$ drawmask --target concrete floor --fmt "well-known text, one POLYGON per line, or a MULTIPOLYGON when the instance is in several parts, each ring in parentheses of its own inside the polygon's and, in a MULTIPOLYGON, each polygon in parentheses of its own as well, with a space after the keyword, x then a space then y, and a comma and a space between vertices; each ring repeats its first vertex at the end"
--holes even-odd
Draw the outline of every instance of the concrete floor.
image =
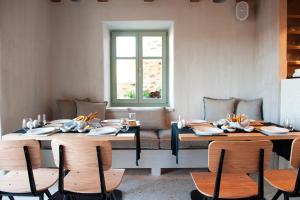
MULTIPOLYGON (((186 200, 190 199, 190 191, 195 189, 193 182, 190 176, 190 171, 199 171, 201 170, 182 169, 172 170, 166 171, 163 175, 159 177, 155 177, 150 175, 150 170, 140 169, 133 170, 127 170, 121 185, 120 185, 119 189, 123 191, 123 200, 153 200, 157 199, 162 200, 186 200)), ((266 183, 265 187, 265 191, 266 199, 269 200, 272 198, 275 193, 275 190, 271 186, 266 183)), ((22 200, 37 199, 39 198, 27 197, 16 197, 15 200, 22 200)), ((52 194, 57 190, 57 186, 55 186, 50 190, 52 194)), ((8 198, 4 196, 3 200, 8 200, 8 198)), ((293 198, 293 200, 296 199, 300 200, 300 198, 293 198)), ((281 200, 284 198, 279 198, 281 200)))

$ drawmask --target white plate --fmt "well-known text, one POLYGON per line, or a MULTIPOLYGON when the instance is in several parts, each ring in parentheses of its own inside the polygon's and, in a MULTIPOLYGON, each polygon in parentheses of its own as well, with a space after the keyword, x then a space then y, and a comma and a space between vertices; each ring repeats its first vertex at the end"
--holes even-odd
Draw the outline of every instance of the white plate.
POLYGON ((207 123, 207 121, 205 120, 192 120, 187 122, 190 124, 200 124, 207 123))
POLYGON ((54 120, 49 123, 54 124, 63 124, 73 120, 69 119, 57 119, 59 120, 54 120))
POLYGON ((99 128, 93 129, 86 135, 104 135, 116 133, 118 132, 118 129, 114 127, 103 127, 99 128))
POLYGON ((120 123, 120 119, 109 119, 101 121, 103 123, 120 123))
POLYGON ((31 135, 39 135, 51 133, 55 131, 56 129, 53 127, 49 127, 45 128, 40 128, 32 129, 30 133, 28 130, 26 134, 31 135))
POLYGON ((263 126, 265 127, 261 127, 260 129, 263 133, 268 134, 284 134, 289 132, 289 130, 288 129, 275 126, 263 126))
POLYGON ((202 126, 204 127, 197 127, 197 129, 193 129, 196 135, 202 136, 209 135, 217 135, 223 133, 223 130, 220 129, 215 127, 208 127, 202 126))

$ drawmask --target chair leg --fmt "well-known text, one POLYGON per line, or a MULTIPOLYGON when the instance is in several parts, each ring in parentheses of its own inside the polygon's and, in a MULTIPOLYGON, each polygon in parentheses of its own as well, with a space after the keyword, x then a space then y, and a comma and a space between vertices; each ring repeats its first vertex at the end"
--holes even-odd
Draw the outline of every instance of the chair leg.
POLYGON ((15 200, 13 196, 8 196, 10 200, 15 200))
POLYGON ((284 200, 289 200, 289 198, 288 194, 284 193, 284 200))
POLYGON ((273 200, 277 200, 280 196, 282 193, 282 191, 278 190, 272 199, 273 200))
POLYGON ((40 197, 39 195, 39 200, 44 200, 44 195, 43 193, 40 197))
POLYGON ((45 193, 49 200, 54 200, 54 199, 50 192, 49 193, 49 189, 48 191, 47 189, 45 193))

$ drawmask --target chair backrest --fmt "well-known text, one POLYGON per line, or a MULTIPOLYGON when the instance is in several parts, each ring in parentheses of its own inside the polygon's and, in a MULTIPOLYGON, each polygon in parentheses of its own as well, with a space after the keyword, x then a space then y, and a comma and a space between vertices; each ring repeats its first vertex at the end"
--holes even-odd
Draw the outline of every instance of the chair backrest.
POLYGON ((54 139, 51 143, 55 164, 59 167, 59 147, 61 144, 64 148, 64 166, 66 170, 87 171, 98 170, 98 161, 96 147, 99 146, 101 150, 102 159, 103 165, 103 170, 107 170, 111 168, 112 156, 112 147, 110 141, 101 141, 86 137, 81 137, 75 138, 70 139, 54 139))
POLYGON ((268 168, 272 151, 272 143, 269 141, 216 141, 209 144, 208 167, 211 172, 217 172, 221 153, 221 150, 224 149, 225 151, 225 155, 223 165, 223 172, 226 173, 249 173, 258 172, 259 168, 259 161, 260 149, 264 149, 264 166, 266 170, 268 168))
POLYGON ((23 170, 27 169, 26 160, 24 152, 24 146, 27 146, 28 148, 31 161, 32 168, 35 169, 41 167, 41 163, 40 146, 39 142, 35 140, 8 140, 4 141, 0 141, 0 169, 9 171, 12 170, 23 170))
POLYGON ((294 140, 292 144, 291 150, 290 161, 291 166, 298 169, 299 167, 300 169, 300 138, 298 138, 294 140))

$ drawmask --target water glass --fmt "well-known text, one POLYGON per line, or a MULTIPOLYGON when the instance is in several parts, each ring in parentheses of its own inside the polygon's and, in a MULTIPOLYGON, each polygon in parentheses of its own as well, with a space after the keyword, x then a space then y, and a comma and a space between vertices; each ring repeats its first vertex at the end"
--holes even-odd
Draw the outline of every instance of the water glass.
POLYGON ((120 121, 121 127, 121 131, 124 132, 128 131, 129 129, 128 120, 125 118, 121 118, 120 121))
POLYGON ((27 123, 29 120, 29 118, 23 118, 22 121, 22 129, 26 130, 27 128, 27 123))
POLYGON ((229 113, 229 115, 228 113, 226 118, 229 122, 233 122, 231 121, 237 116, 233 113, 229 113))
POLYGON ((46 126, 47 121, 46 116, 46 114, 42 114, 43 122, 42 120, 44 126, 45 124, 46 126))
POLYGON ((129 116, 129 120, 136 120, 136 113, 129 113, 128 116, 129 116))
POLYGON ((37 119, 40 125, 41 123, 42 125, 43 120, 42 122, 42 115, 40 114, 37 115, 37 119))
POLYGON ((28 118, 28 120, 26 124, 26 125, 29 129, 27 132, 31 133, 33 128, 33 122, 32 118, 28 118))
POLYGON ((294 125, 292 120, 287 118, 288 119, 285 119, 284 123, 284 127, 290 130, 291 131, 295 130, 294 129, 294 125))

